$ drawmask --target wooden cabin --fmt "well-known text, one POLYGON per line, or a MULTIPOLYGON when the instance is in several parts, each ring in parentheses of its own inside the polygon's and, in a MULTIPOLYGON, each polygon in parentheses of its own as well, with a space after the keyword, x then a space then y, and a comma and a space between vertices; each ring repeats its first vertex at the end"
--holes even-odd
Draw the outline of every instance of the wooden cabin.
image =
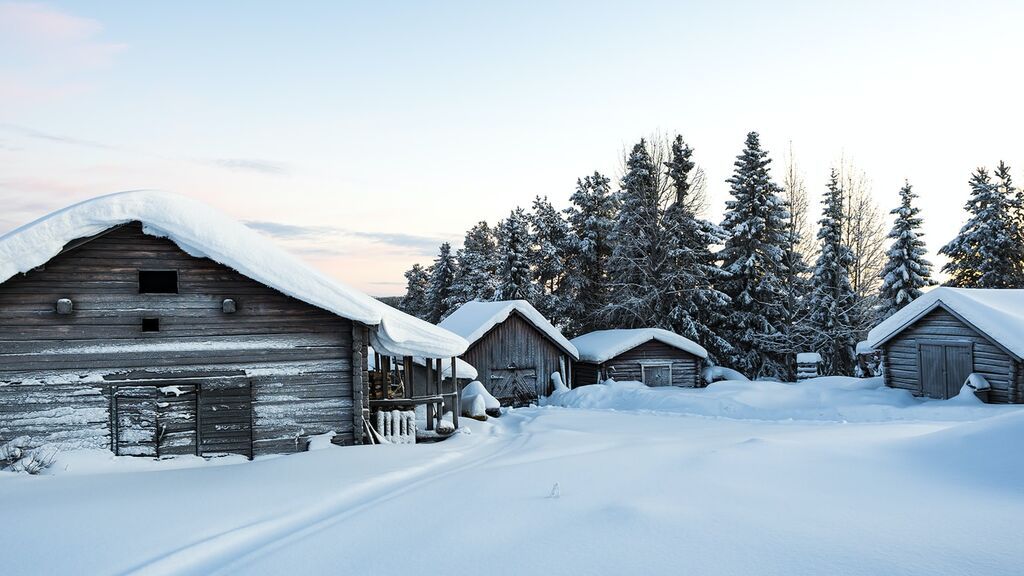
POLYGON ((449 357, 466 349, 461 338, 401 313, 329 279, 280 250, 257 233, 195 201, 169 193, 135 192, 101 197, 64 210, 0 237, 0 443, 27 437, 29 446, 49 445, 65 448, 108 448, 116 454, 141 456, 241 454, 248 457, 305 450, 310 436, 333 432, 335 444, 361 444, 370 410, 366 351, 368 343, 398 355, 449 357))
POLYGON ((871 330, 861 348, 881 350, 884 381, 887 386, 909 390, 916 395, 942 399, 955 397, 972 374, 980 375, 989 384, 988 401, 998 403, 1019 403, 1024 401, 1024 371, 1021 366, 1024 355, 1024 290, 966 289, 940 287, 926 293, 871 330))
POLYGON ((438 325, 463 337, 469 342, 469 347, 461 357, 477 369, 479 382, 505 406, 524 406, 537 401, 538 397, 549 395, 553 389, 551 374, 558 372, 567 386, 572 383, 571 365, 578 357, 575 347, 547 320, 534 307, 524 300, 485 302, 475 301, 464 304, 438 325))
POLYGON ((638 381, 650 386, 700 387, 702 362, 707 358, 706 350, 691 340, 666 330, 653 328, 617 329, 596 331, 577 337, 571 341, 579 352, 579 361, 574 364, 573 373, 575 386, 595 384, 611 379, 618 381, 638 381))

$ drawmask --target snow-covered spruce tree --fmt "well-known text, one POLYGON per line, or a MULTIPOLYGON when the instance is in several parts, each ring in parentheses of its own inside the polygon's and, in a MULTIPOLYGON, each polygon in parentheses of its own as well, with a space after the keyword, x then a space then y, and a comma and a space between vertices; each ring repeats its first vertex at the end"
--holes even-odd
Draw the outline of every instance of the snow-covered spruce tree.
POLYGON ((527 217, 523 208, 515 208, 507 218, 499 223, 497 228, 498 252, 498 285, 495 296, 496 300, 524 299, 532 303, 535 298, 535 288, 532 282, 532 273, 530 267, 530 236, 527 217))
POLYGON ((440 247, 438 256, 431 267, 430 275, 427 290, 427 320, 432 323, 438 323, 450 313, 450 293, 453 282, 457 274, 456 262, 451 253, 451 248, 449 242, 444 242, 440 247))
POLYGON ((399 305, 400 310, 418 318, 426 319, 428 315, 427 296, 427 290, 430 274, 428 270, 418 263, 404 273, 407 283, 406 293, 403 297, 399 305))
POLYGON ((569 247, 570 230, 561 213, 554 208, 546 197, 535 197, 529 218, 531 226, 531 257, 533 276, 537 289, 535 307, 549 320, 557 326, 563 324, 566 317, 566 303, 568 299, 563 281, 566 271, 566 258, 569 247))
POLYGON ((941 269, 949 274, 948 285, 958 287, 981 288, 1020 288, 1020 247, 1017 243, 1014 207, 1016 203, 999 186, 992 182, 987 170, 981 167, 974 172, 970 180, 971 196, 965 206, 970 217, 957 236, 939 250, 939 254, 948 255, 949 261, 941 269))
POLYGON ((608 327, 600 321, 600 313, 608 301, 607 266, 612 250, 611 236, 619 209, 618 199, 611 191, 609 179, 597 172, 577 181, 577 187, 571 197, 571 206, 565 210, 570 227, 570 236, 566 248, 566 270, 563 282, 566 298, 565 305, 566 333, 573 336, 608 327))
POLYGON ((1007 201, 1012 240, 1008 246, 1009 252, 1007 257, 1012 264, 1004 270, 1007 275, 1006 283, 1008 287, 1019 288, 1024 288, 1024 192, 1013 185, 1009 167, 1005 162, 1000 161, 994 174, 997 180, 996 185, 1001 196, 1007 201))
POLYGON ((720 333, 736 349, 726 364, 753 377, 773 377, 786 378, 792 371, 785 360, 790 351, 785 349, 787 322, 789 317, 784 280, 788 272, 785 263, 786 248, 792 241, 787 227, 788 214, 785 203, 779 195, 783 190, 770 179, 768 153, 761 149, 758 133, 752 132, 747 135, 744 151, 736 158, 734 175, 726 181, 730 184, 732 199, 727 202, 722 227, 726 235, 725 247, 717 254, 727 276, 718 287, 732 300, 726 329, 720 333))
POLYGON ((833 168, 826 195, 823 200, 824 208, 817 237, 820 243, 820 252, 811 281, 810 307, 811 313, 809 319, 814 335, 814 350, 822 356, 822 372, 826 375, 852 375, 855 364, 855 335, 849 314, 855 303, 855 294, 849 278, 849 268, 853 263, 853 253, 842 240, 843 192, 840 186, 838 172, 833 168))
POLYGON ((626 171, 622 179, 619 195, 621 205, 612 235, 613 248, 608 265, 609 300, 605 305, 603 317, 609 325, 621 328, 656 327, 668 328, 669 324, 664 316, 662 275, 667 252, 660 224, 660 201, 657 184, 656 168, 645 143, 642 139, 633 148, 626 161, 626 171))
POLYGON ((463 246, 456 252, 457 272, 449 294, 448 309, 453 310, 465 303, 474 300, 493 301, 498 282, 496 241, 493 232, 485 220, 476 224, 466 233, 463 246))
POLYGON ((895 218, 894 225, 888 235, 892 242, 887 254, 887 262, 881 274, 883 283, 880 290, 881 310, 882 318, 887 318, 921 295, 922 288, 935 284, 931 277, 931 264, 925 257, 927 250, 922 239, 920 209, 912 204, 917 197, 908 181, 900 191, 900 205, 891 211, 895 218))
POLYGON ((691 185, 691 174, 696 165, 692 159, 693 149, 684 142, 680 135, 672 142, 670 159, 664 164, 674 195, 663 216, 663 233, 666 238, 668 260, 661 285, 664 291, 664 315, 672 330, 699 343, 709 351, 709 361, 717 362, 731 353, 731 345, 716 332, 724 324, 729 300, 725 294, 716 289, 714 285, 724 280, 724 273, 718 266, 712 247, 722 241, 723 233, 719 227, 705 220, 699 219, 689 206, 688 197, 691 185))

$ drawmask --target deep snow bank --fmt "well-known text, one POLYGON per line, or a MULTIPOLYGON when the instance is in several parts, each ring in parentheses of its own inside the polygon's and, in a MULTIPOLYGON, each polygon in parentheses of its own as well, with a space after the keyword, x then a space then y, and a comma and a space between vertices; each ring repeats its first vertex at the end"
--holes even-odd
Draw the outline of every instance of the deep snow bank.
POLYGON ((909 392, 885 387, 881 378, 821 377, 797 383, 786 383, 763 381, 720 381, 701 389, 666 387, 651 388, 637 382, 617 382, 579 387, 568 392, 557 393, 542 401, 544 405, 577 408, 667 412, 701 416, 759 420, 800 420, 866 422, 921 419, 947 421, 971 420, 1005 412, 1022 411, 1020 407, 922 399, 913 397, 909 392))

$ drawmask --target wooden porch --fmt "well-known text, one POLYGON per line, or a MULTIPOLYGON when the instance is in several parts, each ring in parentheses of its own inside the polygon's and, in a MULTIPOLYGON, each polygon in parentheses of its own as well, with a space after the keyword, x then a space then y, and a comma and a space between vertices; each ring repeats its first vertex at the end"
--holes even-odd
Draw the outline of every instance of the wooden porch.
POLYGON ((419 406, 426 406, 426 430, 439 432, 445 411, 452 414, 452 424, 456 430, 459 426, 459 393, 457 381, 457 358, 450 358, 450 375, 443 369, 441 358, 426 358, 418 360, 410 356, 396 357, 374 351, 372 364, 369 371, 369 406, 372 413, 381 410, 414 410, 419 406))

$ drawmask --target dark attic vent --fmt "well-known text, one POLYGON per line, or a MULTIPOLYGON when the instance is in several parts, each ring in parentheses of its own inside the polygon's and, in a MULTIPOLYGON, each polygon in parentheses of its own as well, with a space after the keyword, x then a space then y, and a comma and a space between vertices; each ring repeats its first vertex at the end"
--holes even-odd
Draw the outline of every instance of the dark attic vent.
POLYGON ((159 318, 143 318, 142 323, 142 332, 160 332, 159 322, 159 318))
POLYGON ((176 270, 139 270, 139 294, 178 294, 178 274, 176 270))

